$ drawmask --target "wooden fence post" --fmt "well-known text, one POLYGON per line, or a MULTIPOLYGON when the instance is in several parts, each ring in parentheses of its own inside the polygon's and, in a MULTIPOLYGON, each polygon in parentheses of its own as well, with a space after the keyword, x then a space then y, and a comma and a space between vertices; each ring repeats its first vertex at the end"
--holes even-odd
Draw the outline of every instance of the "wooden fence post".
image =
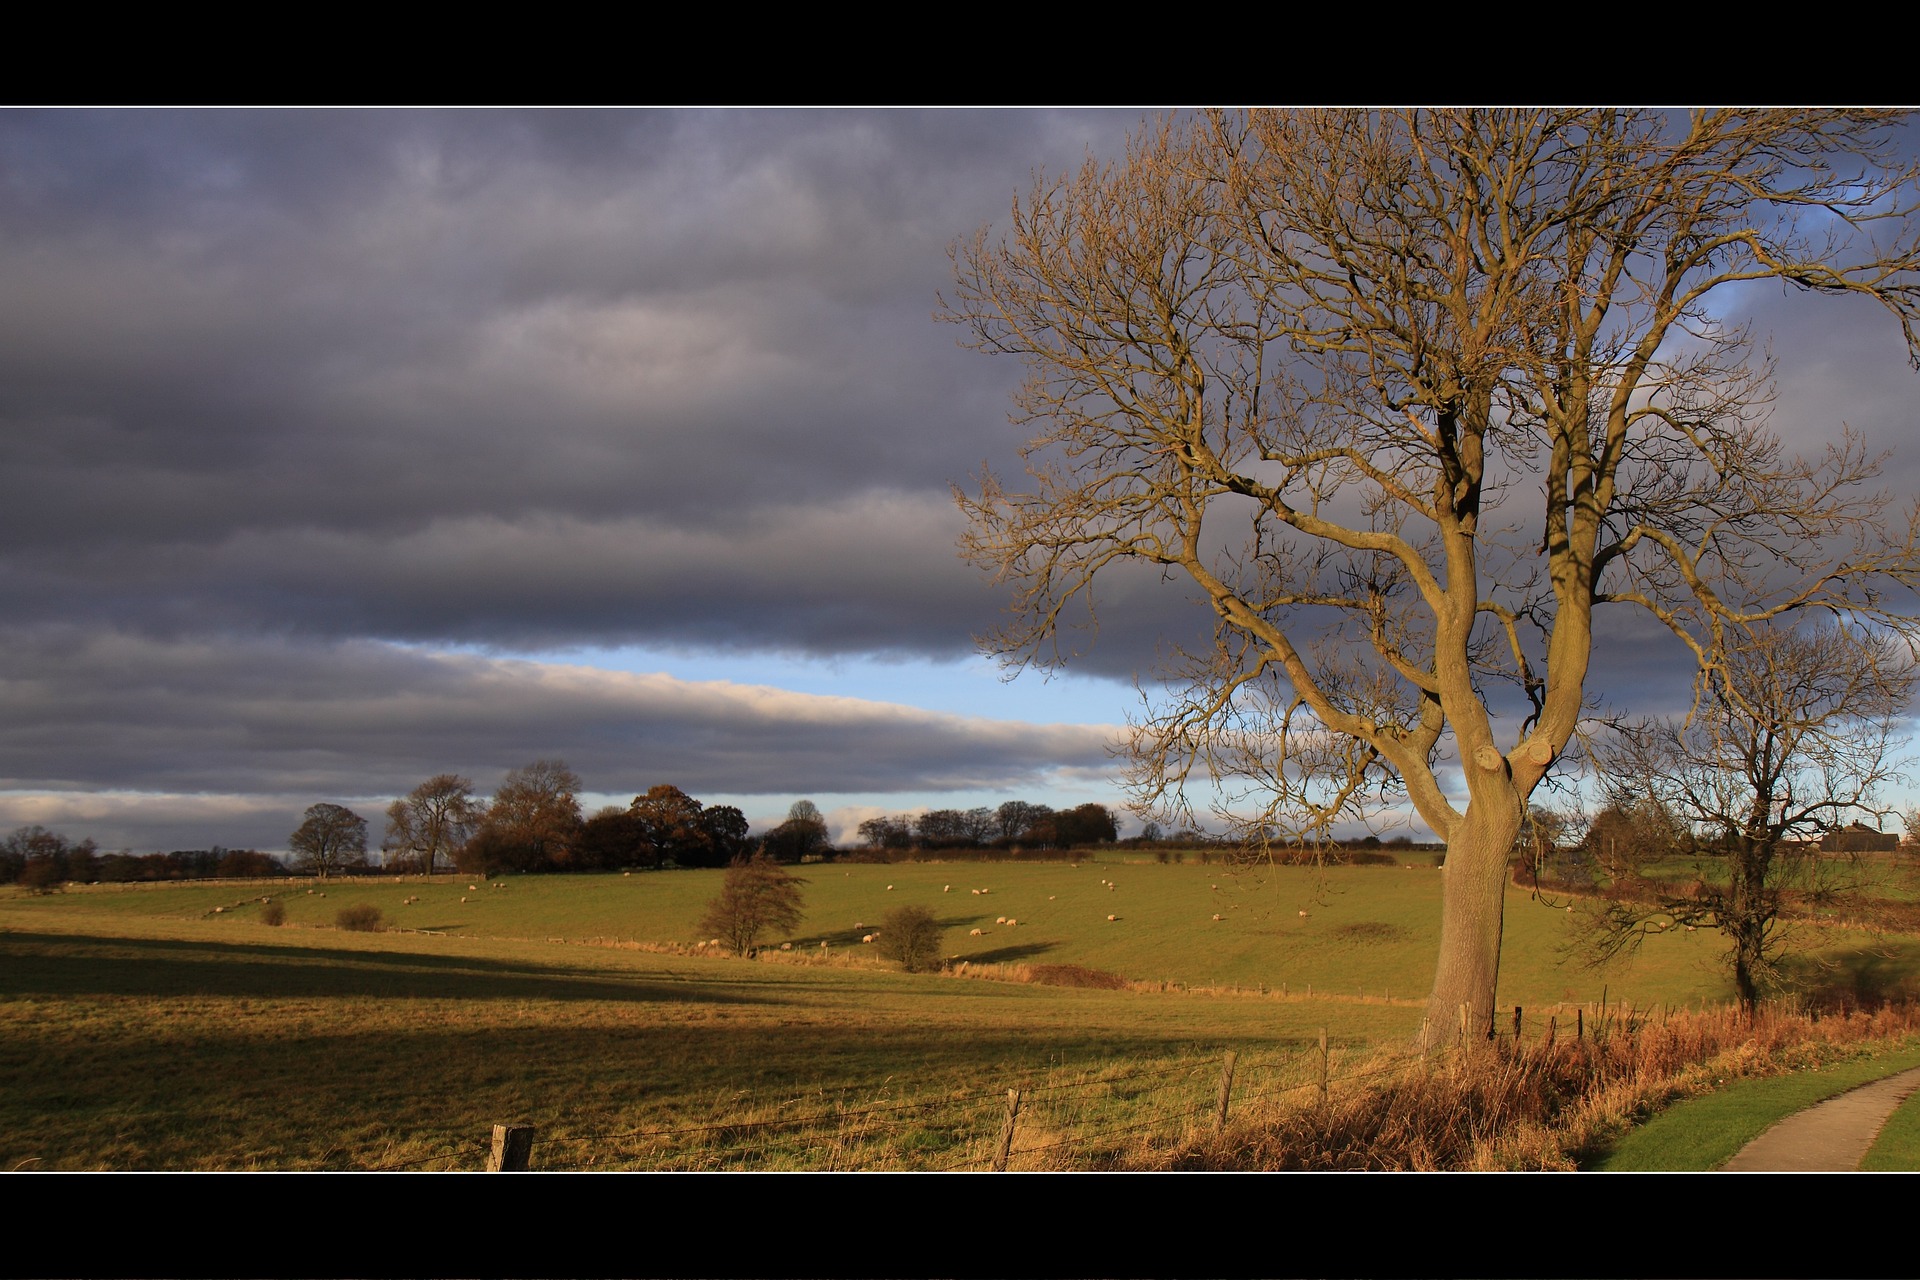
POLYGON ((1229 1049, 1226 1053, 1218 1090, 1216 1128, 1224 1128, 1227 1118, 1236 1057, 1236 1052, 1229 1049))
POLYGON ((1523 1010, 1521 1006, 1515 1005, 1513 1012, 1513 1035, 1516 1046, 1520 1043, 1523 1025, 1523 1010))
POLYGON ((1328 1040, 1326 1027, 1321 1027, 1319 1033, 1319 1051, 1320 1057, 1318 1087, 1320 1105, 1324 1108, 1328 1102, 1329 1060, 1328 1040))
POLYGON ((531 1125, 494 1125, 492 1131, 492 1144, 487 1166, 488 1172, 509 1171, 527 1171, 529 1164, 534 1130, 531 1125))
POLYGON ((1557 1030, 1557 1016, 1550 1016, 1546 1039, 1546 1047, 1551 1048, 1554 1042, 1557 1030))
POLYGON ((1019 1107, 1020 1089, 1014 1088, 1008 1091, 1005 1121, 1000 1143, 993 1167, 995 1172, 1004 1172, 1007 1168, 1015 1132, 1016 1119, 1019 1107))

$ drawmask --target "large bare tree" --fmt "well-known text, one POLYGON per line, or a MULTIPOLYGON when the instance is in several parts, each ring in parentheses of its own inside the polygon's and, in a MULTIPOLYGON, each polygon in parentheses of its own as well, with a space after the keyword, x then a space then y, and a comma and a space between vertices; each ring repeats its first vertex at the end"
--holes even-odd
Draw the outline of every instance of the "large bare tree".
POLYGON ((382 845, 389 865, 409 867, 430 875, 441 860, 450 862, 485 816, 486 805, 474 795, 471 780, 461 775, 445 774, 433 776, 388 806, 386 835, 382 845))
POLYGON ((1265 795, 1257 826, 1311 831, 1401 796, 1449 846, 1440 950, 1423 1043, 1489 1017, 1496 991, 1507 859, 1531 795, 1566 749, 1583 712, 1597 615, 1606 606, 1647 610, 1711 670, 1723 662, 1728 627, 1815 608, 1896 625, 1915 571, 1916 525, 1867 491, 1877 462, 1850 433, 1815 458, 1794 457, 1764 425, 1770 370, 1742 330, 1709 310, 1731 286, 1758 279, 1879 301, 1915 348, 1914 176, 1893 151, 1900 117, 1870 112, 1472 111, 1216 114, 1142 128, 1121 160, 1037 180, 1005 226, 954 246, 955 290, 940 305, 978 347, 1027 362, 1015 418, 1034 427, 1023 485, 988 475, 959 501, 971 521, 963 550, 1016 586, 1015 609, 988 647, 1013 662, 1061 661, 1063 630, 1093 615, 1095 584, 1129 561, 1185 581, 1213 615, 1215 641, 1183 656, 1134 729, 1135 794, 1142 807, 1181 811, 1190 777, 1265 795))
POLYGON ((305 811, 301 825, 289 838, 289 847, 299 867, 311 870, 324 880, 333 870, 364 863, 367 845, 367 822, 344 806, 325 802, 312 805, 305 811))
POLYGON ((1686 721, 1642 720, 1618 726, 1597 750, 1609 799, 1622 810, 1643 805, 1677 816, 1685 848, 1698 860, 1692 884, 1648 887, 1643 893, 1599 902, 1591 942, 1598 961, 1632 949, 1647 935, 1679 927, 1717 929, 1727 940, 1727 958, 1740 1000, 1749 1013, 1779 976, 1778 963, 1792 920, 1855 886, 1861 876, 1857 857, 1819 841, 1850 820, 1889 815, 1882 788, 1903 778, 1895 740, 1917 682, 1911 655, 1884 636, 1829 626, 1806 630, 1766 626, 1743 637, 1710 675, 1701 703, 1686 721))

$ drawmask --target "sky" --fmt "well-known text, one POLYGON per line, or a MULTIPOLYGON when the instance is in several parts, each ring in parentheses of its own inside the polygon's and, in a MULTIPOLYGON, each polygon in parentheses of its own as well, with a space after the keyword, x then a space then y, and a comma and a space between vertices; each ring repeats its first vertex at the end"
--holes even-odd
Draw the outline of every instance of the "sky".
MULTIPOLYGON (((952 494, 985 466, 1016 472, 1023 432, 1007 420, 1018 365, 967 350, 934 315, 954 241, 1005 217, 1034 175, 1117 154, 1142 111, 996 110, 0 111, 0 832, 34 822, 111 849, 282 848, 310 803, 343 802, 370 819, 426 777, 455 771, 488 793, 509 768, 559 757, 583 776, 588 810, 670 782, 709 804, 736 804, 762 830, 810 798, 844 839, 865 816, 1005 801, 1124 803, 1112 749, 1166 636, 1190 634, 1203 616, 1176 583, 1121 581, 1066 674, 1007 673, 975 649, 1008 596, 955 552, 963 524, 952 494)), ((1790 439, 1827 440, 1847 421, 1893 455, 1885 480, 1900 495, 1920 492, 1912 449, 1916 378, 1884 313, 1763 287, 1728 301, 1771 340, 1780 371, 1774 422, 1790 439)), ((1666 711, 1686 686, 1656 633, 1632 621, 1609 631, 1594 682, 1612 706, 1666 711)))

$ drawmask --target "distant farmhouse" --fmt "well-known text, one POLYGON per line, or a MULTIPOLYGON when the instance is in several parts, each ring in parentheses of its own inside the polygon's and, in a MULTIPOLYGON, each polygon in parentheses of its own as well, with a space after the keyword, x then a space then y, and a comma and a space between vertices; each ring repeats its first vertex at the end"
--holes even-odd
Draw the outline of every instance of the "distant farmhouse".
POLYGON ((1896 833, 1883 833, 1857 820, 1846 827, 1830 833, 1819 842, 1822 852, 1861 852, 1894 850, 1899 846, 1900 838, 1896 833))

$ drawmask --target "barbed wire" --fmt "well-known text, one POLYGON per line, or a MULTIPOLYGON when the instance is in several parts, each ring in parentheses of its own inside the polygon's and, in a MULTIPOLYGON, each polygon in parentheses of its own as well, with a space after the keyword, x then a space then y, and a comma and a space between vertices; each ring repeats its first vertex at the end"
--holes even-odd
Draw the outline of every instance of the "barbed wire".
MULTIPOLYGON (((838 1106, 791 1116, 648 1127, 543 1137, 542 1150, 629 1147, 583 1160, 541 1161, 539 1166, 550 1170, 605 1168, 643 1155, 631 1148, 652 1143, 650 1169, 748 1167, 835 1168, 902 1137, 930 1132, 896 1122, 914 1113, 939 1112, 939 1128, 951 1133, 1006 1105, 1008 1092, 1018 1092, 1021 1105, 1015 1114, 1045 1127, 1071 1130, 1065 1137, 1011 1151, 1014 1159, 1096 1146, 1112 1147, 1114 1140, 1156 1131, 1188 1131, 1211 1114, 1216 1100, 1161 1088, 1139 1097, 1122 1096, 1114 1086, 1184 1077, 1195 1088, 1224 1071, 1218 1058, 1139 1068, 1097 1078, 1027 1080, 1008 1089, 961 1091, 855 1107, 838 1106), (689 1147, 687 1141, 726 1135, 715 1144, 689 1147), (1111 1114, 1117 1108, 1128 1109, 1124 1119, 1111 1114)), ((1236 1057, 1230 1101, 1241 1109, 1308 1090, 1346 1087, 1391 1076, 1427 1059, 1416 1053, 1366 1056, 1365 1064, 1328 1070, 1325 1078, 1274 1080, 1275 1076, 1321 1058, 1321 1050, 1309 1046, 1251 1058, 1236 1057)), ((975 1133, 960 1152, 919 1164, 898 1152, 888 1152, 907 1166, 942 1172, 993 1167, 992 1133, 975 1133)), ((368 1166, 372 1171, 400 1171, 437 1163, 487 1159, 490 1148, 467 1146, 454 1151, 368 1166)), ((1645 1026, 1653 1016, 1619 1013, 1588 1022, 1587 1044, 1602 1026, 1645 1026)), ((1497 1031, 1491 1038, 1521 1049, 1538 1018, 1522 1018, 1522 1036, 1497 1031)), ((1532 1039, 1539 1048, 1555 1043, 1538 1034, 1532 1039)))

